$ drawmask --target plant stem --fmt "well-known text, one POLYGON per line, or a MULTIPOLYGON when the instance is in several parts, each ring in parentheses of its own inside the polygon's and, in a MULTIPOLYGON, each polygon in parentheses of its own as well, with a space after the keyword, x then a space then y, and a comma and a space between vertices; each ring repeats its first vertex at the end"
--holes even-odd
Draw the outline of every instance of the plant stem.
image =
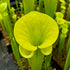
POLYGON ((24 70, 20 59, 18 48, 18 44, 16 42, 14 38, 12 26, 10 22, 10 20, 8 15, 9 14, 5 12, 3 15, 3 18, 4 24, 10 37, 11 41, 12 49, 15 56, 18 62, 18 63, 21 68, 21 70, 24 70))
POLYGON ((12 20, 14 24, 15 24, 15 23, 17 19, 17 15, 15 14, 13 15, 12 16, 12 20))
POLYGON ((21 14, 23 14, 23 3, 20 3, 21 10, 21 14))
POLYGON ((6 36, 7 36, 6 32, 5 27, 2 20, 2 15, 0 13, 0 22, 5 35, 6 36))
POLYGON ((43 7, 43 0, 39 0, 39 12, 41 12, 43 7))
POLYGON ((39 49, 36 51, 35 50, 35 54, 29 59, 28 60, 32 70, 41 70, 43 60, 44 56, 39 49))
POLYGON ((70 38, 69 36, 66 48, 67 55, 70 47, 70 38))
POLYGON ((16 43, 15 39, 12 35, 11 33, 10 35, 11 43, 13 52, 15 56, 15 58, 16 58, 19 65, 21 69, 22 70, 24 70, 20 57, 19 52, 19 48, 18 50, 19 45, 16 43))
POLYGON ((67 19, 69 22, 70 18, 70 3, 68 8, 67 15, 67 19))
POLYGON ((10 0, 6 0, 9 10, 10 10, 10 0))
POLYGON ((1 25, 4 32, 5 36, 7 36, 5 28, 3 22, 1 20, 1 25))
POLYGON ((62 51, 62 50, 65 40, 66 37, 63 37, 61 33, 60 38, 59 47, 59 51, 58 52, 59 58, 60 58, 62 51))
POLYGON ((70 0, 67 0, 67 3, 68 5, 70 0))
POLYGON ((34 4, 35 0, 24 0, 24 13, 26 14, 30 12, 30 11, 34 11, 34 4))
POLYGON ((25 68, 28 68, 28 63, 27 59, 24 59, 25 68))
POLYGON ((50 16, 53 17, 54 17, 55 12, 56 12, 58 0, 44 0, 45 13, 50 16))
POLYGON ((66 61, 65 65, 64 70, 69 70, 70 64, 70 47, 69 49, 66 61))
POLYGON ((11 41, 12 49, 15 56, 21 69, 22 70, 24 70, 23 67, 20 57, 18 48, 18 44, 16 42, 14 37, 13 30, 10 20, 8 13, 7 7, 6 10, 1 14, 3 19, 4 25, 10 37, 11 41))
POLYGON ((19 10, 18 3, 18 2, 19 1, 15 0, 16 4, 17 10, 19 10))
POLYGON ((45 64, 45 70, 49 70, 50 66, 50 65, 52 54, 51 54, 47 56, 46 55, 45 64))
POLYGON ((37 5, 37 0, 35 0, 35 5, 37 5))
POLYGON ((8 33, 10 36, 10 32, 13 36, 13 31, 11 23, 9 17, 8 13, 4 12, 3 15, 3 21, 8 33))

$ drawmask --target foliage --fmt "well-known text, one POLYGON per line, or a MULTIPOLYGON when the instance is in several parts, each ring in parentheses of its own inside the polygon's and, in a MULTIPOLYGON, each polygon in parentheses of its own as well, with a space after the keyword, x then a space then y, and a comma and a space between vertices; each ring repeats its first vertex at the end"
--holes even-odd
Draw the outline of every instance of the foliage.
POLYGON ((43 61, 43 57, 45 57, 42 55, 48 55, 52 53, 52 46, 53 44, 57 39, 59 32, 59 31, 58 27, 56 23, 52 18, 45 14, 34 11, 32 12, 31 12, 19 19, 16 23, 14 27, 14 35, 16 40, 20 46, 19 47, 19 51, 21 55, 25 58, 31 58, 29 59, 28 59, 32 69, 33 70, 37 69, 35 70, 41 70, 42 63, 43 61), (36 62, 37 64, 34 63, 36 62), (28 18, 28 22, 27 20, 28 18), (42 59, 40 59, 41 57, 42 59))
MULTIPOLYGON (((53 46, 54 46, 54 44, 57 49, 56 45, 59 44, 58 56, 61 57, 63 46, 64 48, 64 44, 67 38, 66 48, 67 56, 67 57, 65 65, 64 70, 68 70, 70 65, 70 61, 69 58, 70 60, 69 54, 70 56, 70 43, 69 45, 70 41, 70 0, 64 1, 66 0, 39 0, 39 5, 37 1, 38 0, 22 0, 22 2, 20 3, 16 0, 15 1, 18 12, 19 10, 19 5, 17 4, 20 4, 21 11, 21 15, 19 15, 23 17, 20 18, 18 15, 19 11, 18 14, 15 9, 15 8, 10 6, 10 0, 0 0, 0 22, 4 32, 7 37, 6 32, 6 30, 10 38, 13 52, 15 56, 15 58, 16 58, 21 69, 22 70, 24 70, 22 64, 21 60, 20 59, 20 55, 24 57, 24 58, 28 58, 26 59, 25 60, 25 66, 27 67, 27 59, 28 61, 32 69, 33 70, 41 70, 42 64, 44 60, 45 60, 45 70, 49 70, 50 68, 50 64, 52 56, 53 46), (12 21, 15 25, 14 27, 14 31, 13 32, 13 28, 11 24, 11 22, 12 21), (45 59, 44 58, 43 60, 45 54, 46 55, 45 59), (10 21, 10 19, 11 17, 11 21, 10 21), (67 13, 67 18, 66 16, 67 13), (59 33, 59 38, 58 36, 59 33), (64 19, 65 18, 67 19, 64 19), (21 54, 18 53, 21 52, 19 53, 21 54)), ((57 68, 53 69, 56 70, 56 69, 57 68)))

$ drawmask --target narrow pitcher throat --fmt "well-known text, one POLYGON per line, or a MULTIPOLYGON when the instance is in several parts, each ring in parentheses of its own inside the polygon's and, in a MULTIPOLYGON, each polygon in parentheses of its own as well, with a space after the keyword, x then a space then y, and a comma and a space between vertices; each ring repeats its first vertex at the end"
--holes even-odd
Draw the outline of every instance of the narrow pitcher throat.
POLYGON ((36 47, 38 48, 35 52, 35 54, 37 57, 39 52, 40 53, 43 55, 40 49, 39 50, 38 46, 36 47))
POLYGON ((38 39, 34 38, 32 41, 32 39, 29 41, 32 45, 37 47, 41 45, 44 41, 42 38, 38 39))
POLYGON ((39 31, 40 32, 36 31, 38 32, 36 33, 33 32, 32 34, 29 34, 29 38, 28 39, 30 43, 34 46, 36 46, 36 47, 41 45, 42 43, 43 45, 43 41, 44 42, 46 38, 46 34, 43 33, 39 31))

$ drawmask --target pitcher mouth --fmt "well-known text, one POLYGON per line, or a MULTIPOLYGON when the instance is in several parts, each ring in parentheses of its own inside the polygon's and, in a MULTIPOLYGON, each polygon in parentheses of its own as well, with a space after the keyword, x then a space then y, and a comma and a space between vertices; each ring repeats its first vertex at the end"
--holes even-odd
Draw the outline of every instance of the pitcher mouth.
POLYGON ((14 29, 14 35, 16 40, 19 44, 21 46, 25 49, 30 50, 28 51, 33 51, 37 50, 37 47, 41 49, 41 48, 45 48, 52 45, 56 40, 58 36, 59 32, 58 25, 57 24, 52 18, 45 14, 34 11, 33 11, 29 13, 19 19, 16 23, 14 29))
POLYGON ((6 10, 7 6, 7 3, 3 3, 1 4, 0 5, 0 13, 2 13, 6 10))
POLYGON ((36 42, 38 41, 31 41, 33 42, 29 42, 34 46, 36 46, 36 47, 41 45, 43 42, 41 41, 36 42))

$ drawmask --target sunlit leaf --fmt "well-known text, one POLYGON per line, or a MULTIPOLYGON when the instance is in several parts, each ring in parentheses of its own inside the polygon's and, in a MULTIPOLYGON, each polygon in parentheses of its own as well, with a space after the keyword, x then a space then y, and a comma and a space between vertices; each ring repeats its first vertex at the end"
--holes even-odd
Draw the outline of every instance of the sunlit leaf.
POLYGON ((25 49, 29 50, 30 51, 34 51, 38 49, 36 48, 41 48, 39 49, 45 48, 52 45, 57 39, 58 37, 59 31, 57 23, 50 17, 48 15, 34 11, 33 11, 29 13, 18 20, 15 25, 14 30, 14 35, 16 40, 19 44, 21 46, 25 49))

